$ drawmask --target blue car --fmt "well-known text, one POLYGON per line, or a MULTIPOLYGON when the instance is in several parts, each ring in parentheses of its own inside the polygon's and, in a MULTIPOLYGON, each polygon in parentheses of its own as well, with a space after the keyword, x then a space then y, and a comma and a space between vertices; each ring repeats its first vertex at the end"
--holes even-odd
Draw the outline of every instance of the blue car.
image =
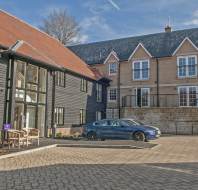
POLYGON ((154 127, 149 126, 142 124, 138 124, 128 119, 116 119, 118 120, 112 119, 103 119, 105 120, 96 121, 87 125, 83 126, 83 136, 87 138, 89 139, 87 140, 95 140, 99 139, 103 140, 108 139, 132 139, 138 141, 147 141, 155 139, 159 137, 160 135, 158 130, 154 127))

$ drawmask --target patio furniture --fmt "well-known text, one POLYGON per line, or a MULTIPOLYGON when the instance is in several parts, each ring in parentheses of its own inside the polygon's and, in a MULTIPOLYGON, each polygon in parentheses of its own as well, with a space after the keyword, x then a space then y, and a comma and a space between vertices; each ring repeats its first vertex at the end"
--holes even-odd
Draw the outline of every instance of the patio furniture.
POLYGON ((37 140, 37 144, 39 147, 39 137, 40 133, 39 129, 31 128, 23 128, 23 130, 25 133, 25 135, 27 139, 27 147, 30 141, 32 142, 35 138, 37 140))
POLYGON ((23 146, 26 142, 27 144, 27 138, 24 132, 22 131, 17 130, 13 129, 9 129, 8 131, 7 129, 7 136, 8 134, 7 140, 9 148, 10 150, 10 145, 12 144, 13 146, 18 145, 19 150, 22 143, 23 146))

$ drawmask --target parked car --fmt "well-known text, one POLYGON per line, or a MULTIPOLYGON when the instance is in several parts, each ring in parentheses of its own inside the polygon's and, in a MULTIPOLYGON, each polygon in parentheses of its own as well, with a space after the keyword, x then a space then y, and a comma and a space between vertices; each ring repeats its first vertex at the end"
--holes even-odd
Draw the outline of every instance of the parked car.
POLYGON ((129 120, 125 119, 102 119, 104 120, 96 121, 94 122, 83 126, 83 136, 86 137, 90 140, 94 140, 99 139, 103 140, 108 139, 133 139, 139 141, 146 141, 158 138, 159 136, 158 132, 155 128, 145 125, 137 124, 129 120))
POLYGON ((131 121, 132 123, 133 124, 138 125, 142 125, 154 128, 157 132, 157 136, 160 137, 161 136, 161 132, 159 128, 154 126, 148 125, 142 122, 132 118, 125 118, 121 120, 127 121, 131 121))

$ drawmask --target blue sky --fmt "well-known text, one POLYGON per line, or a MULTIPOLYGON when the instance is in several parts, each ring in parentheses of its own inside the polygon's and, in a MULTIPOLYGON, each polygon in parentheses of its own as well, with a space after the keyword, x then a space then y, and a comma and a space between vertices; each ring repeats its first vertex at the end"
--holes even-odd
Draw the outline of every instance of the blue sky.
POLYGON ((35 26, 41 25, 42 21, 51 10, 59 8, 64 8, 74 17, 80 25, 82 34, 81 39, 82 44, 83 43, 118 38, 130 36, 160 32, 164 31, 164 27, 168 22, 169 15, 171 19, 171 24, 174 30, 186 28, 198 27, 198 0, 123 0, 46 0, 0 0, 0 8, 9 12, 35 26))

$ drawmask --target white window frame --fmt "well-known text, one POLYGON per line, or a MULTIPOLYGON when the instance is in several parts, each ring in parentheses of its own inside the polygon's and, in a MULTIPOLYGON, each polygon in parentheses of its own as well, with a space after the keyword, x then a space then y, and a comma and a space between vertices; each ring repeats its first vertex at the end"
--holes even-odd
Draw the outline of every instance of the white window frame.
POLYGON ((135 103, 136 107, 138 107, 137 104, 137 89, 141 89, 141 107, 150 107, 150 88, 146 87, 144 88, 135 88, 135 94, 136 98, 135 103), (143 106, 142 103, 142 90, 148 90, 148 105, 147 106, 143 106))
POLYGON ((134 60, 132 63, 132 75, 134 76, 131 78, 135 81, 145 80, 149 80, 150 76, 150 60, 149 59, 146 59, 142 60, 134 60), (142 63, 144 62, 148 62, 148 78, 143 78, 142 75, 142 63), (135 77, 135 66, 134 68, 135 63, 139 62, 140 64, 140 70, 141 70, 140 74, 140 78, 139 79, 135 79, 134 75, 135 77))
POLYGON ((190 106, 189 103, 189 89, 193 87, 194 88, 196 88, 196 99, 198 99, 198 86, 179 86, 178 89, 178 95, 179 103, 179 107, 198 107, 198 103, 196 106, 190 106), (182 88, 186 88, 187 90, 187 106, 181 106, 180 103, 180 89, 182 88))
POLYGON ((111 62, 113 63, 109 63, 109 72, 109 76, 117 75, 118 67, 118 63, 116 62, 111 62), (110 71, 112 70, 110 69, 112 64, 115 64, 116 66, 116 72, 112 73, 110 71))
POLYGON ((117 88, 112 88, 108 89, 108 102, 116 102, 117 100, 117 88), (115 100, 111 100, 110 97, 110 91, 112 90, 116 90, 116 99, 115 100))
POLYGON ((98 121, 102 119, 102 112, 100 111, 96 111, 96 121, 98 121), (99 117, 100 117, 100 118, 99 119, 99 117))
POLYGON ((177 74, 178 78, 182 79, 183 78, 192 78, 197 76, 197 56, 195 55, 187 55, 185 56, 178 56, 177 59, 177 74), (179 61, 182 57, 183 58, 186 60, 186 76, 180 76, 179 73, 179 61), (195 59, 195 75, 189 75, 188 64, 190 63, 188 61, 190 57, 194 57, 195 59))

